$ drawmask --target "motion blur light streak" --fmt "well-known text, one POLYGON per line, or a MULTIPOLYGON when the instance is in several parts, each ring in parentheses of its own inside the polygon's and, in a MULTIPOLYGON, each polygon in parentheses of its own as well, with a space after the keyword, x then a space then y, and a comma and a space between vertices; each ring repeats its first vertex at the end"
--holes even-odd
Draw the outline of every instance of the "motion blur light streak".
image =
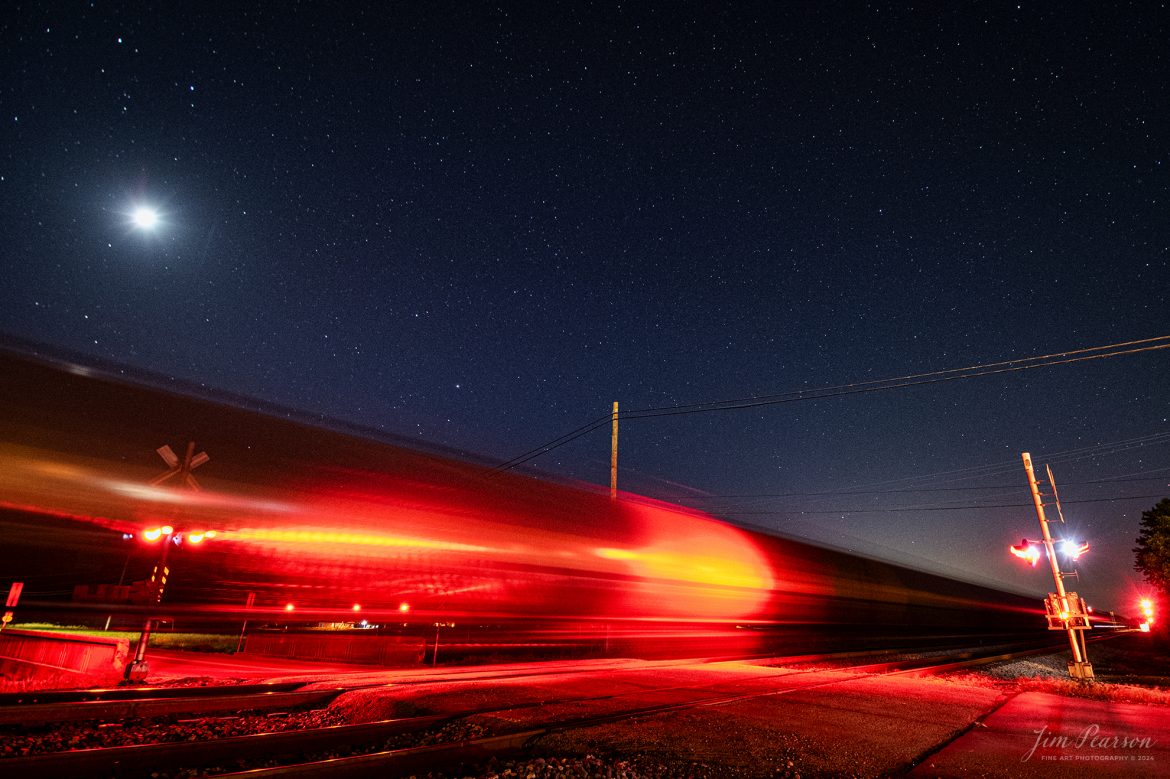
MULTIPOLYGON (((295 604, 297 622, 353 620, 352 604, 361 604, 362 618, 397 623, 449 622, 518 625, 626 625, 613 638, 645 643, 717 640, 742 649, 761 639, 757 628, 782 624, 844 624, 858 629, 923 624, 946 630, 1033 617, 1008 595, 877 561, 730 526, 698 511, 625 494, 613 501, 605 492, 508 473, 491 476, 488 466, 360 439, 119 382, 79 377, 27 361, 8 359, 1 364, 17 389, 0 384, 0 404, 9 404, 21 426, 0 426, 0 500, 35 514, 80 517, 94 528, 136 533, 168 523, 191 544, 214 531, 221 542, 200 545, 168 583, 166 608, 185 615, 236 613, 254 592, 254 616, 295 604), (213 456, 202 493, 143 487, 157 472, 153 459, 158 440, 199 440, 213 456), (102 452, 101 458, 73 452, 102 452)), ((111 532, 111 556, 120 564, 125 554, 111 532)), ((92 577, 67 584, 109 581, 92 577)), ((35 531, 35 520, 18 520, 35 531)))
POLYGON ((297 550, 312 553, 306 546, 319 548, 336 545, 344 553, 347 547, 362 546, 407 548, 412 549, 488 553, 495 551, 491 547, 479 546, 418 538, 412 538, 330 529, 267 530, 259 529, 244 529, 230 532, 227 537, 234 541, 253 542, 280 547, 291 552, 297 550))
MULTIPOLYGON (((994 469, 1020 451, 1074 453, 1061 477, 1072 484, 1170 465, 1170 340, 1158 290, 1170 288, 1166 98, 1168 18, 1164 3, 458 3, 358 3, 166 3, 166 13, 131 13, 120 3, 15 2, 6 6, 0 188, 4 201, 0 344, 65 363, 67 392, 0 373, 0 436, 121 482, 145 484, 157 475, 156 449, 196 442, 212 459, 199 473, 241 508, 142 503, 61 481, 45 511, 108 518, 127 529, 174 508, 215 529, 322 527, 451 541, 496 549, 475 575, 498 581, 501 566, 527 566, 520 578, 588 571, 600 607, 616 576, 658 577, 701 556, 697 539, 627 535, 629 513, 596 505, 560 512, 566 493, 515 480, 485 486, 479 501, 458 493, 489 474, 452 461, 472 457, 607 484, 612 403, 621 401, 621 488, 706 506, 715 495, 757 496, 741 522, 999 587, 1034 589, 1040 580, 1001 552, 1010 501, 985 495, 937 507, 874 486, 1001 485, 994 469), (120 400, 83 379, 105 374, 385 442, 448 448, 445 458, 280 431, 128 389, 120 400), (247 500, 292 502, 288 517, 262 516, 247 500), (640 560, 600 559, 594 548, 634 550, 640 560), (353 498, 352 512, 311 514, 353 498), (826 513, 847 493, 851 511, 826 513), (1131 449, 1088 445, 1142 440, 1131 449), (102 420, 120 402, 119 426, 102 420)), ((1132 579, 1131 530, 1147 499, 1099 492, 1075 510, 1095 549, 1084 589, 1109 602, 1132 579)), ((741 552, 724 548, 692 575, 686 581, 735 580, 741 552)), ((767 572, 785 592, 829 588, 781 565, 767 572)), ((34 505, 33 489, 1 477, 0 502, 34 505)), ((356 587, 385 547, 357 545, 356 587)), ((443 559, 439 578, 468 562, 443 559)))

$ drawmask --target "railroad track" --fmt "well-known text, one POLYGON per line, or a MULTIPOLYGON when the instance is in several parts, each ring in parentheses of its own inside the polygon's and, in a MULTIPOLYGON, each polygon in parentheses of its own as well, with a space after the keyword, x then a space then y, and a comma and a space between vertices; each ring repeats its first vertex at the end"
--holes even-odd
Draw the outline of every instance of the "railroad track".
MULTIPOLYGON (((441 770, 517 753, 532 739, 555 732, 700 707, 717 705, 846 683, 878 674, 926 674, 1052 652, 1060 646, 969 651, 956 661, 954 653, 941 663, 938 658, 885 657, 830 670, 819 668, 738 677, 732 689, 713 689, 726 684, 683 685, 653 688, 655 696, 675 696, 669 701, 645 706, 647 691, 564 698, 501 708, 485 708, 376 722, 214 739, 195 743, 166 743, 78 750, 0 760, 5 774, 30 779, 44 778, 168 776, 167 767, 204 770, 215 776, 234 776, 223 772, 248 767, 247 777, 392 776, 423 770, 441 770), (605 712, 566 717, 510 732, 481 735, 467 724, 472 717, 501 723, 525 711, 554 706, 609 706, 605 712), (775 682, 760 690, 750 686, 768 678, 775 682), (817 681, 817 674, 834 674, 834 678, 817 681)), ((543 675, 538 671, 488 677, 501 680, 543 675)), ((610 674, 611 669, 593 667, 583 673, 610 674)), ((255 696, 247 696, 246 707, 255 711, 255 696)), ((677 662, 655 664, 659 669, 682 664, 677 662)), ((334 697, 341 690, 315 691, 334 697)), ((463 681, 480 681, 462 674, 463 681)), ((559 674, 573 669, 562 665, 559 674)), ((812 657, 785 659, 811 661, 812 657)))
POLYGON ((297 708, 327 703, 346 690, 341 688, 306 690, 295 689, 287 690, 240 691, 229 688, 215 688, 216 692, 192 696, 165 695, 105 700, 58 701, 0 706, 0 725, 42 725, 54 723, 85 721, 116 721, 139 718, 154 718, 181 714, 194 715, 251 710, 267 710, 297 708))
POLYGON ((81 690, 47 690, 6 693, 0 693, 0 708, 17 705, 59 703, 73 703, 85 701, 102 701, 137 699, 214 696, 224 694, 229 690, 236 694, 252 694, 295 690, 305 686, 305 682, 282 682, 224 686, 180 687, 128 687, 96 688, 81 690))
MULTIPOLYGON (((388 684, 383 682, 315 687, 313 682, 292 682, 196 687, 136 687, 100 688, 76 691, 40 691, 0 694, 0 725, 28 725, 88 721, 110 722, 172 715, 301 708, 327 702, 341 693, 388 684)), ((461 669, 436 672, 430 671, 386 672, 394 676, 393 685, 414 686, 440 683, 472 683, 522 677, 532 677, 621 667, 620 661, 601 661, 593 664, 569 663, 544 663, 537 669, 461 669)), ((679 660, 663 662, 670 665, 692 662, 679 660)))

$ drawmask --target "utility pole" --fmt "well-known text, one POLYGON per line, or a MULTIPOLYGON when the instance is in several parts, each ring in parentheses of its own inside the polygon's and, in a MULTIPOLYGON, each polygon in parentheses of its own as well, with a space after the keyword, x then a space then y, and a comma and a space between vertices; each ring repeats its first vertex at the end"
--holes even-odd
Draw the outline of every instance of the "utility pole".
POLYGON ((1060 570, 1041 497, 1036 480, 1030 454, 1024 451, 1022 457, 1036 511, 1042 532, 1042 537, 1053 575, 1056 593, 1050 594, 1046 604, 1050 629, 1065 629, 1068 634, 1073 658, 1069 665, 1070 676, 1079 679, 1093 679, 1093 669, 1087 658, 1087 648, 1084 643, 1083 630, 1089 626, 1088 620, 1081 607, 1081 600, 1076 593, 1066 593, 1063 583, 1064 574, 1060 570))
POLYGON ((617 473, 618 451, 618 420, 619 402, 613 402, 612 417, 611 450, 610 477, 610 494, 611 500, 616 500, 617 494, 617 473))

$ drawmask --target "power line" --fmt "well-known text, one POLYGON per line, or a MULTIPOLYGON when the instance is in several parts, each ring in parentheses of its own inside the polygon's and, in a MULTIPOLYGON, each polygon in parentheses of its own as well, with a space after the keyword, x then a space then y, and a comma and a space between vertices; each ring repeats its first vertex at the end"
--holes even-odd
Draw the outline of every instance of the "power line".
MULTIPOLYGON (((876 513, 899 513, 910 512, 976 510, 1003 508, 1030 508, 1034 505, 1030 503, 1010 503, 1006 504, 981 504, 908 507, 824 509, 793 509, 786 512, 781 510, 767 511, 739 511, 721 512, 728 516, 772 516, 810 514, 853 514, 876 513)), ((1111 502, 1127 500, 1154 499, 1165 497, 1162 493, 1153 495, 1131 495, 1107 498, 1068 500, 1061 502, 1065 505, 1111 502)))
MULTIPOLYGON (((807 493, 794 492, 790 493, 758 493, 683 495, 659 495, 661 499, 680 500, 749 499, 762 498, 792 498, 874 494, 878 495, 935 492, 972 491, 1015 491, 1021 488, 1020 484, 1004 485, 932 487, 914 487, 890 489, 847 489, 836 491, 823 491, 807 493)), ((1163 482, 1166 477, 1151 477, 1142 479, 1127 478, 1100 479, 1088 481, 1062 481, 1061 486, 1080 486, 1105 485, 1126 482, 1163 482)))
MULTIPOLYGON (((745 409, 800 401, 874 392, 960 380, 998 374, 1128 355, 1170 348, 1170 335, 1166 335, 1031 357, 1014 359, 963 367, 805 390, 794 390, 765 396, 713 401, 696 404, 636 409, 622 414, 623 420, 745 409)), ((610 422, 612 416, 606 415, 496 466, 494 473, 509 470, 581 437, 610 422)))
MULTIPOLYGON (((686 405, 680 405, 636 410, 630 413, 646 413, 664 411, 687 411, 692 409, 696 412, 711 410, 712 406, 739 408, 739 404, 751 404, 742 407, 752 407, 770 402, 780 403, 803 399, 806 394, 872 387, 879 389, 890 389, 898 387, 878 386, 899 382, 939 377, 971 371, 983 371, 975 374, 953 376, 952 380, 1012 370, 1020 370, 1118 355, 1104 354, 1082 357, 1067 361, 1054 361, 1059 358, 1125 347, 1164 342, 1170 339, 1169 335, 1158 337, 1120 342, 1113 344, 976 365, 845 384, 807 390, 794 390, 770 395, 686 405), (1004 371, 989 370, 1004 367, 1004 371), (1025 363, 1040 363, 1026 366, 1025 363)), ((1170 342, 1159 345, 1117 354, 1122 354, 1170 347, 1170 342)), ((816 396, 833 398, 836 394, 816 396)))
POLYGON ((1140 342, 1131 342, 1076 351, 950 370, 808 390, 801 390, 770 396, 734 400, 716 401, 688 406, 659 407, 632 411, 625 415, 624 419, 635 419, 730 410, 739 410, 800 401, 867 393, 947 382, 998 374, 1121 356, 1170 348, 1170 342, 1097 354, 1082 353, 1159 339, 1146 339, 1140 342), (1071 354, 1082 355, 1063 359, 1053 359, 1071 354))
POLYGON ((607 414, 555 439, 550 442, 530 450, 492 468, 493 473, 509 470, 547 452, 555 449, 581 437, 598 428, 611 422, 612 416, 607 414))
MULTIPOLYGON (((858 488, 894 485, 905 485, 939 479, 950 481, 961 481, 1017 471, 1018 464, 1014 462, 968 467, 933 473, 916 475, 854 485, 858 488)), ((1092 445, 1054 452, 1045 457, 1051 461, 1068 462, 1108 454, 1112 454, 1134 448, 1170 443, 1170 433, 1155 433, 1120 441, 1092 445)), ((1127 475, 1139 475, 1143 472, 1127 475)))

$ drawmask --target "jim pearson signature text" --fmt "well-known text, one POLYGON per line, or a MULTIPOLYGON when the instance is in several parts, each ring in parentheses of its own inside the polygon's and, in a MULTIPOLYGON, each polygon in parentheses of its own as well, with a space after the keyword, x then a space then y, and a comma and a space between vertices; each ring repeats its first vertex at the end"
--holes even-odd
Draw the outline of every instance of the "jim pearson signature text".
POLYGON ((1144 737, 1109 735, 1101 736, 1099 725, 1091 724, 1074 736, 1051 734, 1046 726, 1034 731, 1036 739, 1030 750, 1021 759, 1021 763, 1031 759, 1037 749, 1065 749, 1080 750, 1086 748, 1094 749, 1138 751, 1150 749, 1155 742, 1151 737, 1144 737))

